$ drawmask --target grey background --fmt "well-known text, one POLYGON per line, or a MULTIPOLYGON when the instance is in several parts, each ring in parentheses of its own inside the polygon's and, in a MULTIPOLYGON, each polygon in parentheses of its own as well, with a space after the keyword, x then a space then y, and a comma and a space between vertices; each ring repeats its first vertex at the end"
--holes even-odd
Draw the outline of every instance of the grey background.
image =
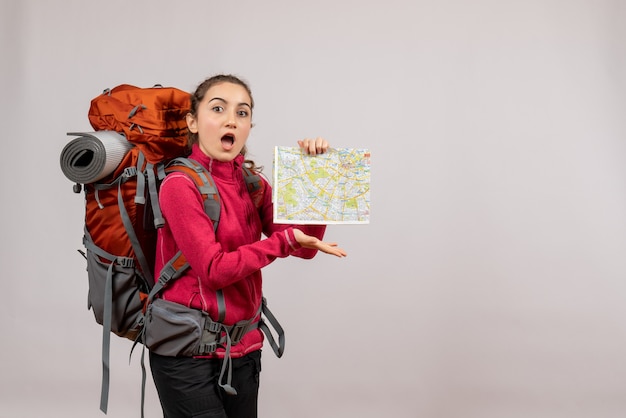
MULTIPOLYGON (((620 0, 389 0, 382 2, 344 1, 167 1, 1 0, 0 13, 2 165, 0 336, 0 417, 99 417, 100 331, 86 305, 87 286, 84 262, 76 250, 81 248, 83 201, 59 169, 59 153, 68 140, 67 131, 90 130, 86 115, 90 100, 104 89, 123 83, 147 86, 158 83, 191 91, 202 79, 218 72, 232 72, 250 81, 257 104, 249 145, 254 158, 271 173, 273 145, 294 145, 298 138, 322 135, 336 146, 372 149, 372 224, 328 227, 327 239, 338 241, 349 253, 348 259, 279 260, 265 270, 265 292, 287 332, 287 351, 280 361, 265 349, 260 402, 261 417, 325 417, 532 418, 622 417, 626 416, 626 281, 625 95, 626 91, 626 3, 620 0)), ((109 417, 130 417, 139 415, 140 370, 138 353, 128 365, 130 342, 115 338, 112 349, 112 383, 109 417)), ((160 416, 152 381, 148 385, 147 417, 160 416)))

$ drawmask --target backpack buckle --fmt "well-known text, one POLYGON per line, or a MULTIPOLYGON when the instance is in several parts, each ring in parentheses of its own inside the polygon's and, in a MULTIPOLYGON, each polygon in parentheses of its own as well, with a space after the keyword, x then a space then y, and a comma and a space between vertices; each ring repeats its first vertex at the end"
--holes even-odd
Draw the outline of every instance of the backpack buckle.
POLYGON ((207 318, 204 329, 210 333, 214 333, 215 334, 219 332, 221 327, 221 324, 216 322, 211 321, 209 318, 207 318))
POLYGON ((216 341, 211 343, 205 344, 200 344, 199 351, 201 352, 198 354, 202 355, 209 354, 215 352, 217 349, 217 345, 216 341))
POLYGON ((245 335, 248 331, 248 327, 249 323, 244 325, 234 325, 230 332, 231 343, 233 344, 237 344, 245 335))
POLYGON ((135 264, 133 259, 132 258, 122 257, 117 257, 115 261, 117 265, 118 265, 124 268, 130 268, 134 267, 135 264))
POLYGON ((126 167, 123 172, 123 176, 127 178, 133 177, 137 175, 137 167, 133 167, 135 166, 131 167, 126 167))
POLYGON ((221 324, 211 321, 208 315, 205 319, 204 330, 203 328, 199 349, 201 355, 216 352, 220 336, 221 324))

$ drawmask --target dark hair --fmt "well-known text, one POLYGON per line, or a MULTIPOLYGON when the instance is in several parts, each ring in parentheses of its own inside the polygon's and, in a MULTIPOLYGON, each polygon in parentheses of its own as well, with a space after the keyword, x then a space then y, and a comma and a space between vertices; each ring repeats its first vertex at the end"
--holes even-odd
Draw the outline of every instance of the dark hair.
MULTIPOLYGON (((254 101, 251 90, 247 83, 238 77, 230 74, 218 74, 206 79, 198 85, 194 93, 190 94, 191 107, 190 114, 196 117, 199 104, 203 100, 206 93, 213 86, 223 83, 229 83, 238 85, 244 88, 249 95, 251 103, 250 104, 252 110, 254 107, 254 101)), ((245 145, 240 152, 244 157, 246 166, 256 171, 261 171, 263 167, 257 167, 253 160, 245 159, 247 152, 247 148, 245 145)), ((191 150, 192 145, 198 142, 198 135, 189 131, 188 134, 188 146, 191 150)))

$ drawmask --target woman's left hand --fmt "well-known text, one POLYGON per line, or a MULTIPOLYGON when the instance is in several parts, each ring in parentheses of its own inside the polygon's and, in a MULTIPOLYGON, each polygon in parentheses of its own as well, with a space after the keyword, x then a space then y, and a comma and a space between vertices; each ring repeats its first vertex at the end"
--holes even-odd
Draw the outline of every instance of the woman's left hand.
POLYGON ((308 154, 311 155, 323 154, 327 151, 329 147, 329 143, 322 137, 318 137, 314 139, 307 138, 302 140, 298 140, 298 144, 303 151, 308 154))
POLYGON ((337 243, 331 242, 324 242, 313 236, 308 235, 296 228, 293 229, 294 235, 296 240, 302 247, 310 249, 318 250, 331 255, 334 255, 341 258, 347 256, 346 251, 341 248, 339 248, 337 243))

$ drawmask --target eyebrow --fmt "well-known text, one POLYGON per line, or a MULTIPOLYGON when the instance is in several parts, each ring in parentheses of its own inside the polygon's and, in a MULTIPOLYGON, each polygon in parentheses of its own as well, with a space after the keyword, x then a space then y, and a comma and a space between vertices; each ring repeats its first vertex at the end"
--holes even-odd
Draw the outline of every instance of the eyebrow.
MULTIPOLYGON (((227 104, 228 102, 224 99, 220 97, 214 97, 207 102, 210 103, 215 100, 217 100, 227 104)), ((244 105, 250 108, 251 110, 251 105, 245 102, 242 102, 238 104, 240 105, 244 105)))

